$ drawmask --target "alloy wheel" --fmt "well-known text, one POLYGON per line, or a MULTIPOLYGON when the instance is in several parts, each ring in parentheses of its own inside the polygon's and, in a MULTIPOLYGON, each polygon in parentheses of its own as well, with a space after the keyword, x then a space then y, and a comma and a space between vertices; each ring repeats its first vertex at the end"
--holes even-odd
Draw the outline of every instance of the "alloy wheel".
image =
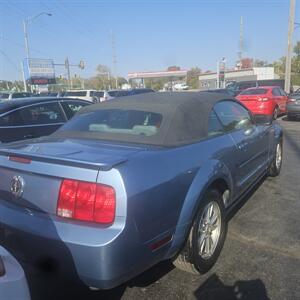
POLYGON ((276 148, 276 159, 275 161, 277 170, 280 169, 282 161, 282 151, 281 144, 279 143, 276 148))
POLYGON ((199 236, 198 241, 198 248, 199 254, 202 259, 208 259, 212 257, 217 246, 219 240, 221 229, 221 212, 218 203, 213 200, 206 205, 204 209, 199 223, 198 236, 199 236))

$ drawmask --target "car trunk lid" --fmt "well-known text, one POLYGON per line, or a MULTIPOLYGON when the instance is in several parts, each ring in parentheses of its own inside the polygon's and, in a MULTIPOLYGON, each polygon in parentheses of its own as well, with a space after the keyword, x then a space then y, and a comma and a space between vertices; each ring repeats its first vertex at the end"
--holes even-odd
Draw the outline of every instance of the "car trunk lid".
POLYGON ((99 170, 108 170, 119 164, 126 162, 130 156, 137 152, 143 148, 100 143, 102 142, 89 142, 81 140, 58 140, 44 139, 40 142, 19 142, 0 147, 0 199, 19 206, 52 214, 56 213, 57 202, 60 186, 63 178, 71 179, 90 182, 96 182, 99 170))
POLYGON ((238 98, 241 101, 253 101, 251 102, 262 101, 260 100, 267 97, 263 95, 239 95, 238 98))

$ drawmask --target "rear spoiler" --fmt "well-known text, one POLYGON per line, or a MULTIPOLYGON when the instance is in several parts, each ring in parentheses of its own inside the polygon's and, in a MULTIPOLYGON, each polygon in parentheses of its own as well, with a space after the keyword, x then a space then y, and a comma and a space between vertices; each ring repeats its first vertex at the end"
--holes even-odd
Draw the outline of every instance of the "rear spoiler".
POLYGON ((21 151, 4 149, 0 149, 0 156, 6 156, 7 158, 11 157, 15 157, 32 161, 38 161, 53 164, 57 164, 77 167, 82 168, 86 168, 90 169, 97 170, 107 171, 111 169, 115 166, 125 162, 128 160, 125 158, 117 158, 108 163, 92 162, 81 160, 77 160, 66 158, 59 158, 54 156, 35 154, 28 154, 21 151))

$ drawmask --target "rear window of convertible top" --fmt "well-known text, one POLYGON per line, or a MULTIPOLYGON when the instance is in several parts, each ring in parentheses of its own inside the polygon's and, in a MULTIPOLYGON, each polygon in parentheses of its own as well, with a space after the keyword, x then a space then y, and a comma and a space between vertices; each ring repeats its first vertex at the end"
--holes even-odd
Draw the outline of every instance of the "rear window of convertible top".
POLYGON ((104 109, 102 110, 94 111, 83 113, 78 115, 63 126, 62 130, 64 131, 91 132, 125 134, 138 135, 151 136, 156 134, 159 130, 162 120, 162 114, 152 112, 135 110, 111 109, 104 109))

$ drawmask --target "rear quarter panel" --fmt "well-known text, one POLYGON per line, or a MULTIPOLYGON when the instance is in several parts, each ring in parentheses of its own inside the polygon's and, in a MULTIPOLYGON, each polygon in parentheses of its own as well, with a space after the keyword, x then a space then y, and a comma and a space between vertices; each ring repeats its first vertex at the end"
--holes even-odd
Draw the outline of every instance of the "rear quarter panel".
POLYGON ((167 149, 151 150, 138 153, 134 158, 125 164, 117 167, 123 179, 127 197, 127 221, 135 223, 141 244, 142 243, 148 244, 165 235, 169 234, 173 234, 173 243, 177 248, 184 239, 184 235, 191 222, 202 195, 208 185, 216 178, 224 177, 233 189, 233 185, 229 170, 234 168, 234 160, 232 153, 236 147, 233 143, 229 135, 225 135, 205 140, 196 144, 182 147, 167 149), (181 238, 176 238, 177 233, 181 238))

